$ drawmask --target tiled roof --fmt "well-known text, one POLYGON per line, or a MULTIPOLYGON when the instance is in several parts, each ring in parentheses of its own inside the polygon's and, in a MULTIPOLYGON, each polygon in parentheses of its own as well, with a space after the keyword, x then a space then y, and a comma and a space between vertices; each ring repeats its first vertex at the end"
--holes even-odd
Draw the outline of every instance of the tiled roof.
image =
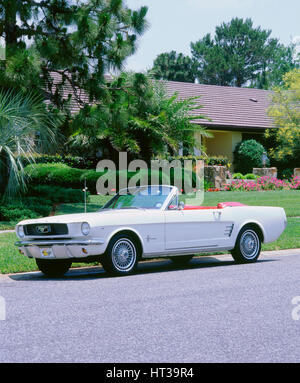
MULTIPOLYGON (((194 115, 204 115, 212 120, 194 120, 195 123, 201 124, 211 128, 222 129, 247 129, 263 130, 274 126, 271 119, 267 116, 267 110, 271 100, 271 92, 258 89, 208 85, 189 83, 168 81, 164 81, 168 95, 171 96, 175 93, 178 93, 178 99, 184 99, 194 97, 200 97, 195 101, 204 107, 193 112, 194 115)), ((70 105, 72 114, 77 113, 83 105, 75 99, 71 84, 67 80, 63 87, 63 98, 66 99, 71 95, 71 100, 70 105)), ((81 89, 77 89, 77 95, 83 103, 89 103, 89 96, 81 89)), ((54 91, 56 85, 61 82, 61 75, 53 71, 52 74, 54 91)), ((112 77, 106 76, 108 82, 112 77)))
POLYGON ((201 97, 195 101, 204 107, 193 112, 196 115, 202 114, 211 119, 211 121, 205 120, 195 120, 196 123, 202 124, 212 128, 230 128, 234 129, 243 128, 247 128, 259 130, 272 127, 274 126, 271 119, 267 116, 267 110, 270 104, 271 98, 271 92, 264 90, 248 88, 242 88, 199 84, 178 82, 168 81, 164 81, 169 97, 177 91, 179 99, 186 99, 190 97, 201 97))
MULTIPOLYGON (((66 100, 67 100, 70 95, 70 110, 71 114, 75 114, 78 113, 85 103, 89 103, 89 97, 87 93, 82 89, 75 87, 76 91, 76 95, 75 95, 72 87, 69 81, 67 80, 66 80, 62 88, 62 98, 66 100)), ((62 75, 59 73, 55 72, 51 72, 51 76, 53 80, 52 91, 53 94, 56 90, 56 86, 62 82, 62 75)), ((111 80, 111 76, 107 75, 104 76, 107 82, 111 80)))

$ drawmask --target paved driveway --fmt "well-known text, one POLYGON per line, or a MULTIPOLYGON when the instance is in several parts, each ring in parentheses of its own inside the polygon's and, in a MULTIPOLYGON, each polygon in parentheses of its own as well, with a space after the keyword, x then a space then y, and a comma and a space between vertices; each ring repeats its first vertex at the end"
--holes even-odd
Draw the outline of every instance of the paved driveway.
POLYGON ((62 279, 48 279, 38 272, 0 277, 0 294, 6 301, 6 320, 0 320, 0 362, 300 362, 300 320, 295 320, 300 314, 295 297, 300 296, 300 250, 289 250, 279 256, 274 253, 265 253, 256 264, 244 265, 235 265, 229 256, 197 258, 186 268, 177 269, 167 260, 140 264, 137 275, 126 277, 109 277, 99 268, 72 270, 62 279))

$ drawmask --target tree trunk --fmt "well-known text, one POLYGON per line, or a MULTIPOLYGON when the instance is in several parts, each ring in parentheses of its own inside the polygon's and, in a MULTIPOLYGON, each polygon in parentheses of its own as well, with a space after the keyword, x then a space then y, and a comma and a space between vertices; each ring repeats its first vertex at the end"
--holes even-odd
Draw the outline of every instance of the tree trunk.
POLYGON ((4 32, 5 32, 6 54, 8 57, 15 50, 17 43, 18 34, 17 17, 17 12, 18 2, 20 1, 13 1, 7 0, 4 5, 5 13, 4 32))
POLYGON ((9 173, 8 166, 7 156, 5 152, 0 152, 0 197, 3 196, 4 193, 6 189, 9 177, 9 173))

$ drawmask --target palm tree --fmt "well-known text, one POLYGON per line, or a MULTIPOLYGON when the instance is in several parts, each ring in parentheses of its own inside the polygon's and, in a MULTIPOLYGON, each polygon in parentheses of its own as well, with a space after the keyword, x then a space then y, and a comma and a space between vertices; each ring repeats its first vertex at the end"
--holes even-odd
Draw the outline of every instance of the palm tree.
POLYGON ((204 137, 211 137, 210 133, 200 125, 192 124, 191 120, 208 119, 202 115, 195 116, 194 112, 200 108, 195 98, 180 100, 177 94, 170 97, 166 94, 164 83, 155 81, 149 76, 139 73, 122 73, 111 85, 111 98, 108 102, 96 104, 91 106, 86 105, 74 119, 73 124, 74 133, 69 142, 71 148, 81 148, 90 151, 95 150, 102 143, 116 151, 127 151, 132 158, 141 158, 149 162, 152 157, 167 150, 175 154, 181 145, 192 148, 197 145, 194 138, 195 132, 204 137))
POLYGON ((40 96, 31 91, 26 94, 16 92, 12 90, 0 90, 0 195, 10 198, 19 191, 26 188, 26 182, 23 168, 22 157, 30 162, 34 162, 34 154, 41 149, 47 151, 55 142, 55 128, 59 120, 53 114, 48 112, 40 96))

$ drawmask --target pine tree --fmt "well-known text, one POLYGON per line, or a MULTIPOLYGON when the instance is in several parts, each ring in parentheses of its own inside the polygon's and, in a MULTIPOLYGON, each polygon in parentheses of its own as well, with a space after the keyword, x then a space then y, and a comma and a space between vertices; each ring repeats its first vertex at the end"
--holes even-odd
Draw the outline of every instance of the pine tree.
POLYGON ((189 56, 185 56, 181 53, 176 53, 175 51, 171 51, 171 52, 158 55, 154 62, 151 72, 156 79, 161 79, 171 81, 189 82, 193 83, 195 80, 195 73, 194 62, 189 56))
POLYGON ((1 62, 0 75, 0 84, 4 87, 17 87, 23 89, 33 88, 47 91, 51 103, 62 109, 68 105, 62 98, 62 85, 66 84, 70 86, 78 102, 83 104, 82 93, 78 89, 84 90, 90 100, 99 100, 106 97, 104 73, 112 69, 121 69, 125 59, 135 52, 137 37, 143 33, 147 27, 146 17, 147 7, 142 7, 138 10, 134 11, 128 8, 123 0, 90 0, 86 1, 58 0, 43 0, 39 1, 31 0, 0 0, 0 35, 4 36, 6 44, 6 61, 1 62), (53 73, 57 73, 59 80, 53 87, 53 73))
POLYGON ((277 74, 281 75, 297 66, 293 61, 293 48, 280 44, 278 39, 270 37, 272 30, 265 30, 260 27, 254 27, 251 19, 245 19, 233 18, 230 23, 224 23, 216 27, 214 38, 208 34, 198 41, 191 44, 192 56, 196 64, 196 76, 201 83, 207 84, 227 86, 252 86, 262 88, 267 88, 273 86, 279 80, 277 74))

